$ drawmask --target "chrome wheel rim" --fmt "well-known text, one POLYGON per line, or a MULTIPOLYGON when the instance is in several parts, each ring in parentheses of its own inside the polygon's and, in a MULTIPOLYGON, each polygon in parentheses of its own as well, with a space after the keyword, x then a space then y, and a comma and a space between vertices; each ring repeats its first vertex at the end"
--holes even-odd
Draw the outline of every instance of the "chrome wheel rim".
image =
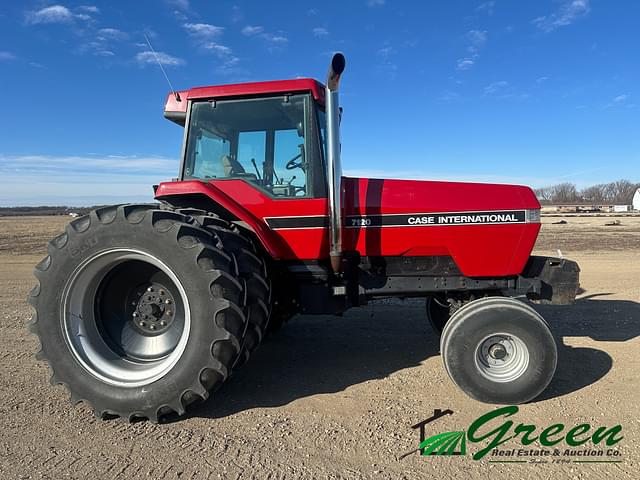
POLYGON ((175 365, 185 351, 191 324, 190 311, 185 289, 173 271, 163 262, 153 255, 139 250, 120 248, 103 251, 85 260, 70 277, 63 291, 62 327, 68 347, 76 360, 92 375, 102 381, 116 386, 133 387, 150 384, 166 375, 175 365))
POLYGON ((475 361, 476 367, 482 376, 492 381, 502 383, 511 382, 522 376, 527 369, 529 362, 529 351, 525 343, 518 337, 512 334, 498 333, 486 337, 477 345, 475 353, 475 361))

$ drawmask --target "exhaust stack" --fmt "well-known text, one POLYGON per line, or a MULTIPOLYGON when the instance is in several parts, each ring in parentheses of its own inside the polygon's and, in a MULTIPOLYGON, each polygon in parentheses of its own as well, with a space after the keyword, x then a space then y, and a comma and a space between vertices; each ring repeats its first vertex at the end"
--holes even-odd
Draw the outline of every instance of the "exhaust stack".
POLYGON ((328 208, 329 212, 330 258, 333 271, 337 273, 341 270, 342 244, 342 201, 341 182, 342 172, 340 156, 341 147, 340 142, 339 82, 347 61, 342 53, 335 53, 332 59, 328 73, 326 85, 325 105, 326 111, 327 153, 328 208))

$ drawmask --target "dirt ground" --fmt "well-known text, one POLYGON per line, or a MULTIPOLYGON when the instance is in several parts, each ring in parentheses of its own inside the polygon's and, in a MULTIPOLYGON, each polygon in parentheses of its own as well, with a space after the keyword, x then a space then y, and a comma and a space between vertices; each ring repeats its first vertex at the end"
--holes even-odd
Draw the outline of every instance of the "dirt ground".
POLYGON ((575 305, 537 307, 551 325, 560 347, 558 369, 551 385, 537 401, 521 406, 514 422, 533 423, 541 430, 554 423, 606 426, 622 425, 624 438, 616 447, 621 463, 512 464, 471 460, 471 456, 423 457, 415 453, 400 459, 403 454, 417 448, 420 436, 411 426, 431 416, 437 407, 455 412, 428 425, 428 434, 466 429, 473 420, 494 408, 467 398, 449 380, 441 364, 437 338, 425 321, 422 303, 376 304, 347 312, 343 317, 298 317, 266 341, 250 361, 210 401, 195 408, 185 419, 160 425, 96 420, 87 406, 71 407, 63 387, 50 387, 48 368, 33 357, 37 342, 24 327, 32 312, 24 300, 33 284, 32 268, 44 253, 46 241, 62 229, 67 217, 0 218, 0 478, 152 478, 162 479, 191 478, 459 478, 637 478, 640 455, 640 354, 640 218, 619 218, 621 226, 604 226, 612 217, 545 217, 536 252, 562 255, 580 262, 583 292, 575 305))

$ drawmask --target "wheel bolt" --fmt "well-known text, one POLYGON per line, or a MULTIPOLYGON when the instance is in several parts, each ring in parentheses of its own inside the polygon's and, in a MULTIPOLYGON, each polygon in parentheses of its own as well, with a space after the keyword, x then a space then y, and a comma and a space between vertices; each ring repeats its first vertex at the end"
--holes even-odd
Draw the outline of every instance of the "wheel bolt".
POLYGON ((165 321, 161 321, 160 324, 162 326, 166 326, 166 322, 165 321))
POLYGON ((138 313, 137 312, 133 312, 133 316, 134 318, 138 317, 138 313))
POLYGON ((165 301, 165 305, 166 304, 168 305, 172 303, 170 299, 166 299, 165 301))
POLYGON ((153 287, 148 287, 147 290, 149 292, 153 292, 153 287))
POLYGON ((159 293, 161 295, 165 295, 165 291, 164 290, 160 290, 159 293))
POLYGON ((172 315, 172 311, 168 310, 165 312, 168 316, 172 315))
POLYGON ((141 321, 140 324, 140 326, 145 327, 146 325, 147 324, 143 321, 141 321))
POLYGON ((155 330, 156 328, 156 326, 152 324, 151 323, 150 328, 151 330, 155 330))

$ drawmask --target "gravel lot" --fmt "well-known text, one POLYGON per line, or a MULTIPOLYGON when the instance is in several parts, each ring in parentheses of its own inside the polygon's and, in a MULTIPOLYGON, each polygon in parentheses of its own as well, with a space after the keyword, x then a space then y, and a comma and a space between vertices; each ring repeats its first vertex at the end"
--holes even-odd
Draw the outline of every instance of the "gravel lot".
POLYGON ((473 478, 637 478, 640 455, 640 426, 638 402, 640 391, 640 218, 622 218, 620 226, 605 226, 611 219, 600 217, 546 218, 536 252, 554 254, 559 248, 566 257, 578 260, 582 269, 581 283, 584 290, 574 307, 543 306, 538 309, 550 323, 560 346, 558 371, 550 387, 537 401, 520 407, 517 421, 537 424, 542 428, 557 422, 573 425, 585 422, 597 426, 623 425, 624 440, 616 446, 622 462, 602 464, 502 464, 462 457, 424 457, 414 454, 399 460, 399 456, 418 447, 418 433, 410 427, 432 415, 435 408, 450 408, 455 414, 443 417, 429 427, 431 433, 464 429, 477 417, 494 408, 466 398, 449 380, 439 359, 438 340, 424 319, 422 302, 412 301, 373 305, 350 311, 342 317, 298 317, 264 343, 245 368, 235 374, 210 401, 195 408, 185 419, 160 425, 96 420, 87 406, 71 407, 63 387, 50 387, 48 368, 32 357, 38 343, 24 327, 32 312, 24 300, 33 284, 32 268, 45 252, 45 242, 63 227, 66 217, 0 218, 0 478, 244 478, 458 478, 463 475, 473 478))

